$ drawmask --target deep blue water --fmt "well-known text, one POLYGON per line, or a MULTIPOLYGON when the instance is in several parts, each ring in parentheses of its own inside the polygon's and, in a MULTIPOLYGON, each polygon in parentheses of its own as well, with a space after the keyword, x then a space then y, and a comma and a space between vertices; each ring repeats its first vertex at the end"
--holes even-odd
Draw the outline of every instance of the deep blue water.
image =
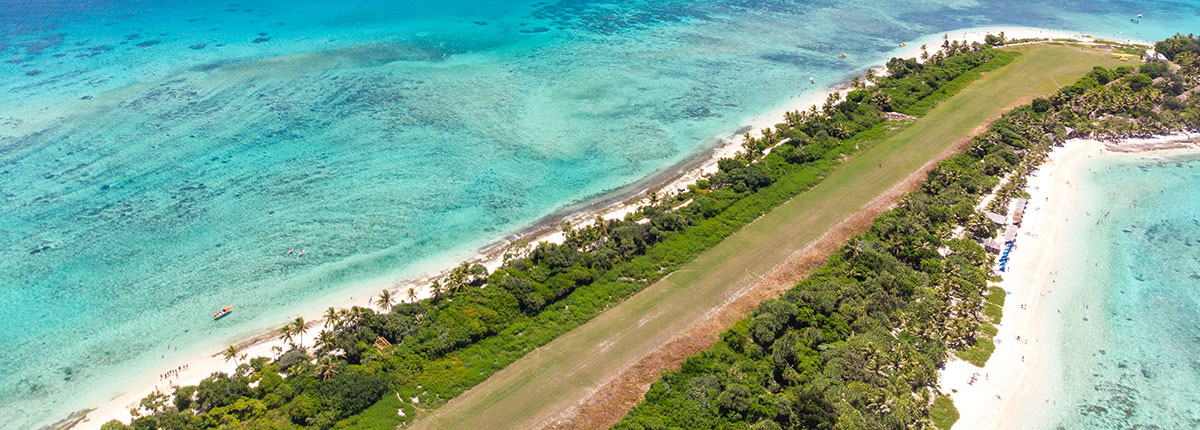
POLYGON ((754 116, 813 90, 808 77, 831 83, 882 59, 901 42, 959 28, 1007 25, 1032 26, 1147 39, 1200 28, 1200 1, 1109 2, 923 1, 459 1, 36 1, 0 0, 0 344, 0 428, 25 428, 45 423, 118 393, 127 376, 167 367, 185 353, 166 349, 166 345, 214 347, 270 326, 363 279, 404 279, 470 253, 563 208, 636 182, 714 145, 715 137, 739 128, 754 116), (209 315, 229 303, 238 310, 216 324, 209 315), (285 254, 289 248, 307 251, 303 257, 285 254))

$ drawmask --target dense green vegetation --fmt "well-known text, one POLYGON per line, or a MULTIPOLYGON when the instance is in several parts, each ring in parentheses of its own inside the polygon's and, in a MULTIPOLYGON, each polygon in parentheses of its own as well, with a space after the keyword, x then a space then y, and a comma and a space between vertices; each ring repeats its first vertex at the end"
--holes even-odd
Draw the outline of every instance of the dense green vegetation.
POLYGON ((1002 309, 1006 292, 998 287, 991 287, 985 299, 982 311, 984 315, 980 322, 980 328, 974 340, 974 344, 966 348, 960 349, 954 352, 958 357, 977 366, 984 366, 996 348, 993 339, 998 331, 997 325, 1002 320, 1002 309))
MULTIPOLYGON (((132 428, 388 428, 412 418, 420 408, 435 407, 474 385, 536 347, 573 328, 662 277, 770 209, 821 180, 843 155, 855 150, 855 137, 879 132, 885 110, 919 113, 933 97, 946 97, 983 71, 1008 61, 1015 55, 980 46, 948 43, 925 63, 892 60, 899 69, 868 79, 877 86, 860 85, 843 100, 833 96, 822 110, 789 114, 786 123, 756 139, 745 139, 746 153, 721 163, 720 172, 694 185, 688 192, 658 201, 628 219, 598 222, 580 229, 565 228, 568 237, 563 245, 541 244, 528 251, 516 250, 494 274, 478 266, 463 265, 435 284, 433 299, 398 303, 389 291, 378 299, 379 311, 356 307, 348 310, 330 309, 322 331, 311 338, 312 348, 304 348, 305 323, 297 320, 280 332, 295 345, 292 350, 243 362, 232 375, 216 373, 197 386, 146 397, 136 412, 132 428)), ((919 272, 912 272, 905 284, 921 285, 919 272)), ((234 349, 227 357, 241 361, 234 349)), ((105 427, 126 428, 114 421, 105 427)), ((897 297, 909 294, 904 286, 897 297)), ((907 227, 897 224, 895 234, 907 227)), ((960 333, 973 330, 968 324, 960 333)))
MULTIPOLYGON (((993 259, 973 240, 954 237, 954 226, 965 226, 978 217, 973 206, 1007 174, 1013 173, 1017 184, 1029 169, 1042 162, 1052 144, 1074 136, 1121 137, 1200 127, 1200 104, 1184 96, 1196 87, 1197 68, 1151 63, 1141 67, 1099 68, 1055 94, 1004 114, 964 152, 939 163, 919 190, 904 197, 898 207, 881 215, 866 233, 853 237, 827 264, 779 298, 763 302, 754 313, 725 332, 714 347, 687 359, 680 370, 668 372, 649 389, 644 401, 615 426, 620 429, 717 428, 907 429, 949 425, 956 417, 947 401, 936 401, 936 368, 955 350, 985 361, 995 328, 986 322, 998 320, 1004 292, 987 290, 987 268, 993 259)), ((1188 59, 1197 45, 1179 42, 1193 48, 1172 55, 1188 59)), ((985 229, 968 229, 980 238, 991 234, 985 229)), ((1020 191, 1018 187, 999 196, 1002 201, 1020 191)))
POLYGON ((930 410, 930 418, 935 428, 943 430, 949 430, 957 420, 959 418, 959 414, 952 401, 948 396, 940 395, 936 397, 930 410))
MULTIPOLYGON (((379 312, 368 309, 329 310, 324 327, 312 342, 313 348, 303 348, 304 322, 299 319, 280 330, 294 348, 273 358, 259 357, 240 364, 234 375, 214 374, 196 387, 182 387, 172 394, 149 395, 136 412, 132 428, 278 428, 301 427, 376 428, 410 420, 417 407, 435 406, 464 391, 532 349, 581 324, 613 304, 647 286, 754 219, 821 180, 843 155, 856 150, 855 134, 878 135, 884 111, 918 109, 923 99, 952 93, 984 70, 1010 61, 1015 54, 999 52, 983 46, 948 43, 924 63, 894 59, 890 76, 867 76, 872 88, 859 79, 846 100, 831 96, 823 109, 789 114, 786 123, 756 139, 746 137, 744 154, 721 161, 719 172, 695 184, 688 192, 655 202, 625 220, 601 220, 581 229, 564 226, 567 239, 562 245, 542 243, 527 252, 515 251, 501 268, 490 274, 481 266, 462 265, 433 285, 434 298, 399 303, 390 291, 378 298, 379 312)), ((231 348, 226 357, 237 360, 237 351, 231 348)), ((115 421, 107 427, 123 428, 115 421)))
POLYGON ((1197 53, 1200 53, 1200 38, 1197 38, 1191 34, 1185 36, 1181 34, 1177 34, 1171 38, 1155 43, 1155 50, 1159 53, 1164 55, 1173 62, 1181 66, 1196 66, 1195 62, 1197 58, 1197 53), (1179 55, 1183 55, 1182 59, 1179 55))

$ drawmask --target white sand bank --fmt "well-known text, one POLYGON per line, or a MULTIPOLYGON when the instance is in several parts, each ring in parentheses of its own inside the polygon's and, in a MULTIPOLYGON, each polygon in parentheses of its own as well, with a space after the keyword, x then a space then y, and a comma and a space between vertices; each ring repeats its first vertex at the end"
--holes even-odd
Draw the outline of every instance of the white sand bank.
POLYGON ((1009 293, 1004 304, 1002 324, 998 326, 996 350, 983 368, 953 357, 940 373, 940 391, 953 399, 960 416, 953 429, 981 430, 1026 428, 1025 423, 1042 422, 1040 417, 1051 411, 1056 401, 1048 395, 1057 373, 1050 365, 1058 354, 1051 318, 1056 312, 1048 299, 1055 293, 1054 279, 1061 257, 1070 251, 1065 236, 1086 164, 1099 157, 1168 156, 1181 152, 1197 153, 1196 134, 1176 133, 1157 137, 1106 143, 1094 140, 1072 140, 1053 150, 1047 162, 1029 176, 1026 190, 1031 194, 1021 229, 999 286, 1009 293))
POLYGON ((1048 344, 1044 344, 1046 321, 1040 317, 1050 285, 1056 255, 1060 255, 1065 224, 1061 222, 1073 205, 1070 183, 1078 183, 1076 179, 1083 161, 1100 153, 1105 146, 1097 141, 1073 141, 1053 151, 1045 164, 1029 176, 1027 189, 1032 196, 1026 209, 1024 221, 999 286, 1009 293, 1005 301, 1002 324, 998 326, 995 351, 984 367, 980 368, 953 357, 940 374, 940 390, 951 396, 961 416, 954 429, 1008 429, 1017 414, 1027 413, 1015 409, 1024 403, 1018 401, 1046 378, 1046 367, 1040 364, 1049 357, 1048 344), (977 381, 970 382, 974 374, 977 381))

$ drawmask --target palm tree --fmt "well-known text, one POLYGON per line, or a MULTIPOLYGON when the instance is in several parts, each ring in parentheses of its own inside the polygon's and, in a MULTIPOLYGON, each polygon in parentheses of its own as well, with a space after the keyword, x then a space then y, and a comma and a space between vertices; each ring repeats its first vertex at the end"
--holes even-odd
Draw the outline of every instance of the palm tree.
POLYGON ((275 360, 278 360, 279 357, 282 352, 282 348, 277 345, 271 346, 271 350, 275 360))
POLYGON ((411 303, 415 303, 417 296, 416 289, 412 287, 411 287, 407 289, 407 296, 410 302, 411 303))
POLYGON ((381 311, 385 312, 390 311, 394 303, 394 297, 392 292, 387 289, 383 289, 378 297, 375 301, 375 304, 379 307, 381 311))
POLYGON ((280 328, 280 338, 289 344, 294 346, 293 337, 295 334, 293 327, 293 325, 289 323, 280 328))
POLYGON ((328 328, 329 326, 338 324, 337 323, 340 315, 337 310, 333 307, 329 307, 325 314, 325 318, 324 327, 328 328))
MULTIPOLYGON (((447 278, 447 288, 449 292, 454 293, 464 290, 466 286, 468 277, 470 270, 468 263, 464 262, 451 271, 447 278)), ((565 228, 564 232, 571 232, 569 224, 565 224, 565 228)))
POLYGON ((306 323, 302 317, 297 317, 293 322, 293 329, 295 333, 299 335, 299 340, 300 348, 303 349, 303 335, 308 329, 306 323))
POLYGON ((851 259, 856 259, 863 255, 866 251, 865 243, 861 238, 856 238, 849 241, 845 247, 845 255, 851 259))
POLYGON ((986 237, 993 234, 992 224, 991 220, 981 213, 975 212, 967 220, 966 230, 971 233, 975 237, 986 237))
POLYGON ((330 332, 322 329, 314 340, 314 346, 318 354, 325 352, 331 349, 335 341, 334 335, 330 332))
POLYGON ((337 364, 330 356, 324 356, 318 363, 317 373, 319 378, 324 381, 334 376, 338 373, 337 364))
MULTIPOLYGON (((338 309, 338 324, 334 326, 339 329, 348 325, 354 325, 355 321, 352 321, 354 315, 352 311, 348 309, 338 309)), ((357 305, 351 308, 357 309, 357 305)))
POLYGON ((444 291, 443 288, 438 280, 435 280, 431 286, 432 297, 434 302, 438 302, 441 298, 444 291))
POLYGON ((237 360, 239 351, 235 346, 231 345, 223 352, 225 362, 232 360, 237 360))

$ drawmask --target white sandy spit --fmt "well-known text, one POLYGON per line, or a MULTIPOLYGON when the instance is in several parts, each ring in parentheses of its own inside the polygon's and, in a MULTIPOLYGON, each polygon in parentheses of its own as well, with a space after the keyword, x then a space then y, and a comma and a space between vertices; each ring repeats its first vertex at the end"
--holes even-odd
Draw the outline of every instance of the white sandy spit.
POLYGON ((940 374, 939 391, 950 396, 961 415, 953 429, 980 430, 1023 428, 1042 421, 1043 414, 1051 411, 1054 402, 1049 393, 1057 372, 1050 365, 1055 362, 1057 341, 1051 335, 1054 331, 1049 297, 1054 294, 1053 281, 1061 257, 1070 251, 1064 238, 1085 165, 1092 159, 1102 157, 1124 157, 1169 156, 1180 152, 1197 153, 1196 136, 1184 132, 1151 138, 1131 139, 1115 143, 1105 143, 1094 140, 1072 140, 1053 150, 1047 162, 1029 176, 1026 189, 1031 195, 1021 227, 999 286, 1008 293, 1003 309, 1002 323, 998 327, 995 351, 982 369, 952 356, 940 374))

